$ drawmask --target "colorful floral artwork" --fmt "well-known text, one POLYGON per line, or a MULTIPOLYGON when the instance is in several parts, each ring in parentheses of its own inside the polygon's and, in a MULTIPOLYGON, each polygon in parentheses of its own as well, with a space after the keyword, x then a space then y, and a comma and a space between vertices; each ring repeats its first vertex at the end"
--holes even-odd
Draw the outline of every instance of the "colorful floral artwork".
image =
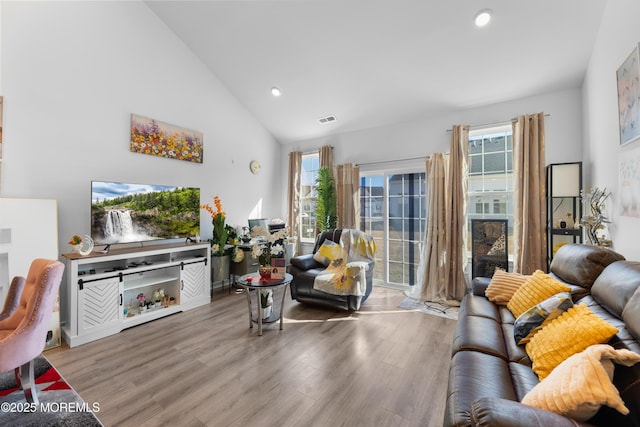
POLYGON ((138 153, 187 161, 201 163, 203 162, 203 133, 186 129, 175 126, 156 120, 132 114, 131 117, 131 136, 130 151, 138 153))

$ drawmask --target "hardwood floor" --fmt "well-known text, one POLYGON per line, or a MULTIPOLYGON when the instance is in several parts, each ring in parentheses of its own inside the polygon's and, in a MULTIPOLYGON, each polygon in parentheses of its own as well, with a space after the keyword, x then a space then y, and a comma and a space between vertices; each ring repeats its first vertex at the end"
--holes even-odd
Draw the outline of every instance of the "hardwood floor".
POLYGON ((376 287, 361 311, 351 314, 304 306, 286 297, 284 330, 280 331, 277 323, 266 326, 262 337, 257 335, 257 327, 249 328, 245 295, 216 290, 211 305, 150 322, 103 339, 71 349, 65 346, 47 351, 46 356, 89 405, 96 401, 100 406, 99 418, 107 427, 140 425, 223 426, 442 426, 446 393, 451 340, 456 321, 397 308, 404 297, 400 291, 376 287))

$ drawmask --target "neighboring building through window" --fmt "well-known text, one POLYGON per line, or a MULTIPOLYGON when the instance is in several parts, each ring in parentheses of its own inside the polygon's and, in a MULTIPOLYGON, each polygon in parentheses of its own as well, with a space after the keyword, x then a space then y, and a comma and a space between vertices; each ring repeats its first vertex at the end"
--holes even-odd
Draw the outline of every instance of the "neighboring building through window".
POLYGON ((314 153, 303 154, 302 158, 301 175, 300 180, 301 184, 300 203, 300 227, 301 241, 314 242, 316 235, 316 207, 317 195, 315 189, 315 183, 318 175, 319 165, 319 152, 312 152, 314 153))
POLYGON ((512 129, 511 125, 470 131, 469 138, 469 163, 468 202, 469 231, 471 219, 508 219, 508 251, 513 254, 513 156, 512 129))

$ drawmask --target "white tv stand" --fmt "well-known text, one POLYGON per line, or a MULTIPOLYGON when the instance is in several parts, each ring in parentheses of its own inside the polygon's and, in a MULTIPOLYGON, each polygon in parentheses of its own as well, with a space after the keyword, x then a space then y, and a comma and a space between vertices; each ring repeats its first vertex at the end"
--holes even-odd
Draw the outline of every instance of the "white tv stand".
POLYGON ((120 332, 124 329, 182 311, 211 303, 210 290, 210 243, 170 243, 131 248, 111 248, 109 253, 92 252, 89 256, 82 256, 76 253, 62 254, 62 260, 65 264, 66 286, 61 287, 62 315, 62 335, 70 348, 79 345, 120 332), (136 296, 142 292, 149 300, 155 290, 161 290, 172 299, 159 307, 141 311, 136 296))

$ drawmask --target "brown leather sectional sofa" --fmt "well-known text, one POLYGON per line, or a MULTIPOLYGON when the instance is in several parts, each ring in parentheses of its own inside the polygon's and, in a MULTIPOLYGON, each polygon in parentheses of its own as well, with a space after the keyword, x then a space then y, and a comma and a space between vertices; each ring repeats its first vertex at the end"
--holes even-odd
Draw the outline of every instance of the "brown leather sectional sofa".
MULTIPOLYGON (((524 347, 516 344, 513 332, 514 317, 506 307, 493 304, 483 295, 491 279, 475 278, 472 292, 464 297, 453 342, 444 426, 534 426, 555 427, 583 425, 608 426, 640 426, 640 364, 630 367, 616 365, 613 382, 630 411, 629 415, 624 416, 615 410, 605 406, 586 424, 548 411, 519 403, 526 394, 539 382, 524 347)), ((595 314, 620 330, 608 343, 616 348, 626 348, 640 354, 640 262, 625 261, 622 255, 610 250, 587 245, 569 244, 562 247, 554 258, 550 269, 553 276, 571 287, 573 301, 586 303, 595 314)))

